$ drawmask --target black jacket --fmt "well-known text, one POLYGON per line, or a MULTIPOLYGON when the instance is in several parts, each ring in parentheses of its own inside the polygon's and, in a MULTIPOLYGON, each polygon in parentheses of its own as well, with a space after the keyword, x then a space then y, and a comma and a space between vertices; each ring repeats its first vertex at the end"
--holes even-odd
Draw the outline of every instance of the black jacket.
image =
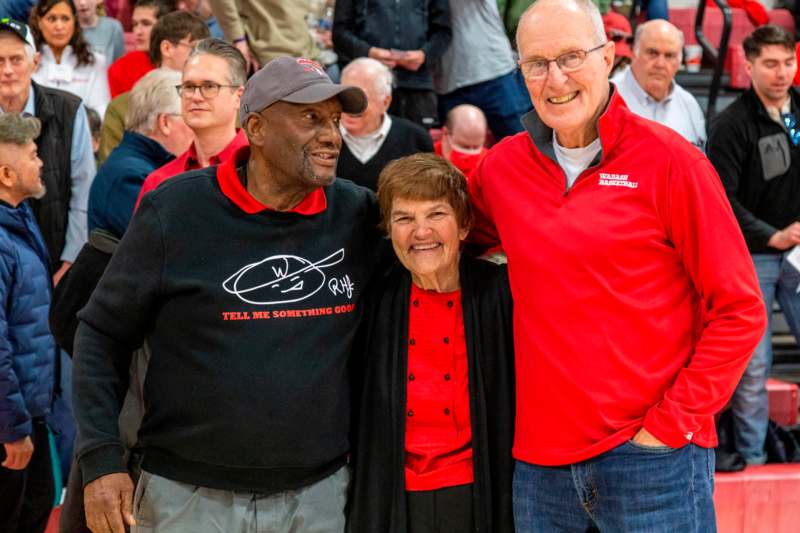
POLYGON ((392 124, 384 142, 376 154, 365 163, 361 163, 353 154, 344 141, 337 165, 337 176, 348 179, 360 185, 376 191, 379 174, 390 161, 402 157, 422 152, 434 152, 431 135, 421 127, 410 121, 399 117, 391 116, 392 124))
POLYGON ((65 244, 72 184, 71 152, 73 128, 76 114, 81 102, 80 98, 64 91, 41 86, 33 82, 36 115, 42 123, 42 130, 36 141, 39 157, 44 163, 42 175, 47 191, 43 198, 29 200, 48 249, 51 273, 58 269, 61 263, 61 255, 65 244))
MULTIPOLYGON (((750 253, 780 253, 781 251, 767 246, 767 242, 773 234, 798 220, 800 216, 800 146, 793 146, 785 128, 770 117, 754 90, 750 89, 715 118, 710 127, 707 149, 708 156, 721 178, 735 215, 743 232, 750 253)), ((790 91, 792 112, 800 119, 800 94, 793 87, 790 91)))
POLYGON ((110 260, 112 255, 120 239, 105 230, 97 229, 90 233, 88 242, 84 245, 72 266, 64 275, 54 290, 52 303, 49 314, 49 322, 52 333, 61 348, 72 357, 76 330, 79 323, 77 314, 88 302, 110 260))
MULTIPOLYGON (((407 529, 404 466, 408 315, 411 280, 409 272, 398 265, 382 280, 380 293, 370 298, 368 317, 363 332, 365 346, 364 385, 360 406, 359 431, 354 457, 355 471, 348 526, 350 533, 405 533, 407 529)), ((470 412, 472 425, 474 470, 473 499, 475 531, 496 533, 513 532, 512 496, 514 407, 515 395, 513 364, 512 305, 506 267, 462 256, 460 270, 464 324, 469 370, 470 412)))
POLYGON ((356 58, 368 56, 370 47, 404 50, 424 50, 426 60, 416 72, 398 68, 394 70, 398 88, 433 90, 433 85, 428 65, 437 60, 443 55, 450 43, 452 35, 448 0, 337 0, 332 31, 334 47, 343 65, 356 58))

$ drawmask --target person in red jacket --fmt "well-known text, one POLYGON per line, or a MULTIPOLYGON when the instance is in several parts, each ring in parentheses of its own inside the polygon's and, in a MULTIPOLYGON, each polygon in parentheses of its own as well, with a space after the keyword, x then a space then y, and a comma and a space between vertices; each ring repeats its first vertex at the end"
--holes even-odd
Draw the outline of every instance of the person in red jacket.
POLYGON ((716 530, 712 493, 716 434, 713 416, 727 403, 765 328, 766 318, 752 262, 719 179, 706 157, 671 129, 632 114, 607 80, 614 61, 614 43, 607 42, 599 12, 589 0, 538 0, 522 17, 518 32, 519 64, 535 109, 523 119, 526 131, 501 141, 481 162, 468 183, 477 219, 471 240, 488 245, 501 244, 507 254, 514 309, 517 396, 514 453, 515 460, 514 499, 515 525, 518 532, 585 531, 590 525, 603 531, 652 532, 710 532, 716 530))
POLYGON ((132 23, 136 49, 129 52, 111 64, 108 70, 108 80, 110 92, 112 98, 131 90, 134 84, 146 74, 155 68, 153 64, 149 53, 150 41, 150 34, 157 21, 163 16, 175 10, 175 0, 137 0, 133 8, 132 23))

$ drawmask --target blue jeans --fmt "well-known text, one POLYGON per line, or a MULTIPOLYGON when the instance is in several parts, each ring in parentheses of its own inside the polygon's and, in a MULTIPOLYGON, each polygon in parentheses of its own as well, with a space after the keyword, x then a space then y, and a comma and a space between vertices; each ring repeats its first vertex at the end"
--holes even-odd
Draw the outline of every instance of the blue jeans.
POLYGON ((766 308, 769 323, 765 333, 758 345, 734 393, 731 404, 734 421, 736 448, 749 464, 763 464, 766 460, 764 445, 767 430, 769 409, 766 382, 770 372, 773 358, 771 329, 773 303, 777 300, 792 333, 796 338, 800 339, 800 295, 796 292, 800 283, 800 273, 785 260, 785 254, 753 254, 752 256, 766 308))
POLYGON ((592 526, 604 533, 712 533, 717 531, 713 500, 714 451, 690 444, 676 450, 668 447, 646 448, 631 442, 626 442, 616 448, 581 463, 556 467, 544 467, 516 461, 513 483, 513 501, 515 525, 517 533, 582 533, 592 526))
POLYGON ((481 109, 487 117, 489 127, 497 141, 506 136, 515 134, 523 130, 521 117, 533 108, 520 71, 516 69, 508 74, 477 84, 461 88, 447 94, 439 96, 438 103, 439 120, 444 124, 448 112, 454 107, 461 104, 471 104, 481 109))

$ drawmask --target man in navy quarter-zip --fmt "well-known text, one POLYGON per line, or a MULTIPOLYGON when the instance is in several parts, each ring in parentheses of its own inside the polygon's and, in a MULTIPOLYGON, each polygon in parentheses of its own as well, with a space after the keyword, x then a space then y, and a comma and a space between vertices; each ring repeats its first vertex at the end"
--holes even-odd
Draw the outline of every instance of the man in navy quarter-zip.
POLYGON ((80 432, 78 456, 84 479, 87 522, 94 533, 133 531, 235 531, 243 527, 283 531, 343 531, 349 472, 345 462, 350 446, 350 387, 348 367, 364 291, 379 260, 378 210, 372 192, 334 176, 341 140, 338 121, 342 112, 361 113, 367 104, 361 89, 333 84, 318 64, 306 58, 278 57, 249 80, 241 99, 240 117, 249 142, 224 164, 176 176, 145 197, 89 304, 80 313, 75 352, 75 406, 80 432), (131 350, 146 341, 152 352, 144 388, 146 410, 138 436, 142 475, 135 489, 124 465, 116 420, 127 383, 131 350))

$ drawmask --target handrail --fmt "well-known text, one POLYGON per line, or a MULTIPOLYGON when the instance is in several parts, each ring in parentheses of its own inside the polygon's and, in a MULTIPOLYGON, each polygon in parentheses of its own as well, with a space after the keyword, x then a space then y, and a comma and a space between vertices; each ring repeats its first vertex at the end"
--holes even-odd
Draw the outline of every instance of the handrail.
POLYGON ((723 28, 718 49, 707 39, 703 32, 703 24, 706 7, 706 0, 700 0, 696 13, 695 28, 695 34, 697 41, 715 66, 709 93, 706 114, 706 122, 708 123, 716 112, 716 102, 719 92, 726 59, 732 26, 732 12, 726 0, 712 0, 722 12, 723 20, 723 28))

